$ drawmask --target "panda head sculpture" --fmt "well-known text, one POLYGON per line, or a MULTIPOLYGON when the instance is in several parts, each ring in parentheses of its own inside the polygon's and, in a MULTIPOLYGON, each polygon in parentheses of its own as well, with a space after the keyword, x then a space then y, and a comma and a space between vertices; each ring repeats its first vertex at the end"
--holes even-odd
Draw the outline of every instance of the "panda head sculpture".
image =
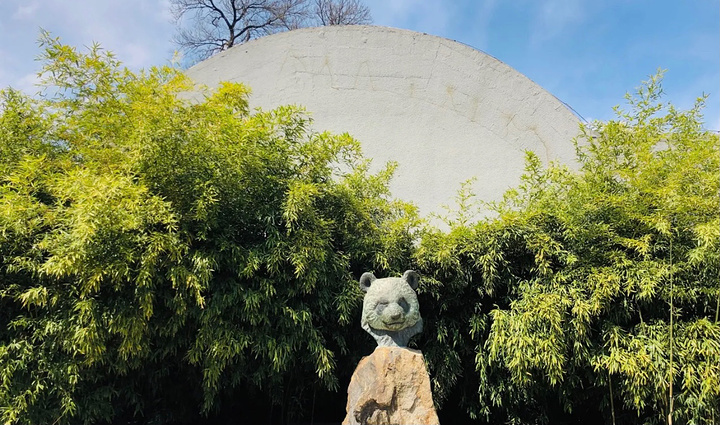
POLYGON ((406 347, 411 337, 422 331, 423 322, 420 316, 418 299, 415 291, 419 282, 419 275, 411 270, 407 270, 401 278, 386 278, 378 279, 371 273, 364 273, 359 280, 360 287, 365 293, 363 306, 361 325, 377 342, 379 346, 393 346, 406 347))

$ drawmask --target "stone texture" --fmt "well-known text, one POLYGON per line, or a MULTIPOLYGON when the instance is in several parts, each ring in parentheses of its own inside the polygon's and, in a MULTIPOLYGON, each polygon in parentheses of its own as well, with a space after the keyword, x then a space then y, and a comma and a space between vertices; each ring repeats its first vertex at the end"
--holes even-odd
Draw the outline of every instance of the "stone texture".
POLYGON ((361 327, 367 331, 376 341, 379 346, 387 346, 406 347, 411 337, 421 332, 423 327, 423 322, 420 315, 418 299, 415 291, 418 287, 420 276, 412 270, 407 270, 401 279, 393 277, 378 279, 370 272, 364 273, 359 281, 360 287, 365 293, 361 323, 361 327))
POLYGON ((571 140, 578 134, 578 119, 562 102, 515 70, 487 54, 452 40, 400 29, 352 25, 301 29, 260 38, 236 46, 194 66, 186 72, 195 82, 214 87, 221 81, 239 81, 251 86, 250 106, 268 109, 287 104, 298 104, 307 107, 315 121, 314 129, 339 133, 348 132, 362 143, 364 153, 373 160, 374 171, 390 160, 400 163, 391 183, 392 195, 416 203, 424 217, 431 212, 446 214, 441 205, 455 205, 455 195, 461 183, 473 177, 478 178, 473 187, 478 198, 487 201, 500 200, 506 189, 519 183, 524 167, 525 150, 535 151, 543 161, 557 160, 568 164, 574 162, 575 150, 571 140))
POLYGON ((343 422, 344 425, 402 425, 411 424, 418 425, 439 424, 432 397, 429 377, 422 353, 420 351, 397 347, 377 347, 373 353, 360 361, 352 377, 348 390, 347 415, 343 422))

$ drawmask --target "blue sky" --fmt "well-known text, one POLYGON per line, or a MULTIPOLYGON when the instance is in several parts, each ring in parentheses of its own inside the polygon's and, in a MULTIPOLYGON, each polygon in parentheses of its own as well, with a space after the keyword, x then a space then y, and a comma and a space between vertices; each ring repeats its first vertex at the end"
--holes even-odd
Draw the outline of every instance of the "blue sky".
MULTIPOLYGON (((705 114, 706 128, 720 131, 720 3, 716 0, 504 0, 364 0, 372 12, 375 24, 408 29, 441 36, 467 44, 493 56, 513 67, 569 105, 586 120, 613 118, 612 106, 623 103, 623 96, 660 68, 667 69, 664 81, 665 99, 682 108, 689 108, 700 94, 709 94, 705 114)), ((11 86, 32 92, 39 64, 33 60, 39 52, 36 42, 40 26, 67 43, 78 46, 89 45, 94 41, 111 50, 128 66, 135 69, 168 63, 175 49, 170 40, 174 31, 167 0, 0 0, 0 87, 11 86)))

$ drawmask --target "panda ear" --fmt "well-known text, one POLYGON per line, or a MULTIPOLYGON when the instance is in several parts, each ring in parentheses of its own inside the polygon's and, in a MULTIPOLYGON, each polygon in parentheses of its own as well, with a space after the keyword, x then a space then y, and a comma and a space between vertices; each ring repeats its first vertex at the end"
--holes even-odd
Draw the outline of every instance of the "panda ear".
POLYGON ((416 290, 418 286, 420 278, 417 272, 416 272, 412 270, 408 270, 403 274, 403 279, 407 281, 410 286, 413 290, 416 290))
POLYGON ((361 277, 359 281, 359 285, 361 289, 363 292, 367 292, 372 282, 376 280, 376 278, 373 273, 369 272, 365 272, 361 277))

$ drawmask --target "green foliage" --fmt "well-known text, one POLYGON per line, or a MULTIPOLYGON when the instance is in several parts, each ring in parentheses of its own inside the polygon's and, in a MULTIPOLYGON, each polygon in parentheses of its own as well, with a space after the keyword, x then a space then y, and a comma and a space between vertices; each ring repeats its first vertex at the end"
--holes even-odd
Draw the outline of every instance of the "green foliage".
POLYGON ((299 107, 283 107, 270 111, 249 111, 245 86, 226 83, 197 103, 185 99, 191 83, 173 69, 165 67, 133 74, 96 45, 83 54, 44 34, 43 97, 31 98, 9 88, 0 97, 0 422, 9 424, 130 422, 140 420, 150 423, 190 420, 193 412, 217 409, 221 393, 237 388, 261 390, 279 404, 312 388, 338 389, 336 358, 354 347, 360 299, 354 278, 365 270, 402 270, 408 261, 416 220, 412 208, 388 200, 387 184, 393 167, 372 176, 355 140, 346 135, 311 132, 309 119, 299 107))
POLYGON ((448 220, 449 231, 423 229, 411 206, 389 200, 388 185, 394 166, 373 175, 351 136, 311 132, 308 116, 297 107, 249 111, 245 86, 227 83, 196 101, 187 100, 191 83, 172 68, 154 68, 135 75, 96 45, 83 54, 44 35, 43 96, 33 99, 11 89, 0 92, 0 423, 181 423, 227 408, 226 400, 268 401, 282 407, 285 422, 294 406, 306 412, 316 391, 334 392, 344 404, 343 381, 374 342, 359 330, 361 296, 355 280, 365 270, 390 276, 413 266, 424 274, 418 293, 426 329, 416 342, 429 363, 436 403, 448 408, 460 404, 472 418, 491 423, 664 423, 669 413, 676 423, 713 424, 720 418, 720 156, 718 135, 701 129, 702 99, 688 112, 661 103, 660 75, 645 83, 615 121, 584 126, 577 144, 579 171, 553 164, 546 168, 531 154, 522 184, 494 207, 497 217, 474 222, 473 195, 465 185, 459 196, 460 211, 448 220))
POLYGON ((588 412, 602 412, 607 422, 664 423, 671 408, 675 423, 712 424, 720 419, 720 246, 720 204, 720 159, 718 135, 701 129, 701 98, 691 111, 680 111, 661 102, 660 74, 644 84, 634 97, 628 96, 630 111, 617 110, 618 120, 583 127, 578 143, 579 173, 554 163, 544 170, 538 158, 530 154, 523 184, 495 206, 498 216, 472 226, 462 219, 470 213, 462 208, 448 233, 433 231, 424 235, 416 257, 420 268, 433 279, 426 289, 424 307, 432 306, 433 328, 423 343, 433 372, 436 393, 444 400, 449 394, 462 400, 471 415, 497 423, 552 423, 563 418, 586 423, 588 412))

